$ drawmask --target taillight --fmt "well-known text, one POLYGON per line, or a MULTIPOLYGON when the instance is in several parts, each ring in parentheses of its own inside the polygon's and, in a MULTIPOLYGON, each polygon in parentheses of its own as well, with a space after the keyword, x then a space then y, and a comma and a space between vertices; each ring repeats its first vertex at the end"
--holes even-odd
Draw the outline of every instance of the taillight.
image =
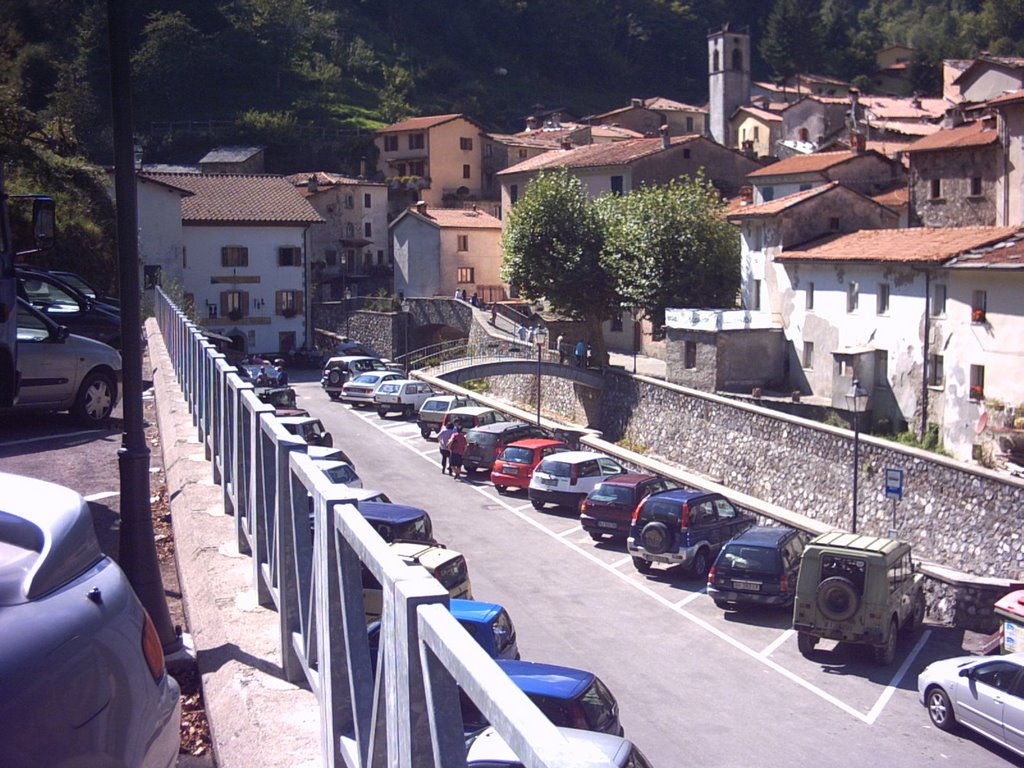
POLYGON ((580 511, 585 512, 589 510, 591 505, 588 500, 584 499, 580 506, 580 511))
POLYGON ((713 565, 708 572, 707 579, 708 584, 716 584, 716 569, 713 565))
POLYGON ((144 618, 144 623, 142 637, 142 651, 154 681, 158 681, 164 676, 164 656, 160 639, 148 613, 143 608, 144 618))
POLYGON ((680 516, 680 530, 684 530, 688 528, 690 515, 690 509, 687 502, 682 505, 680 516))
POLYGON ((574 464, 575 465, 571 465, 570 472, 570 485, 576 485, 579 477, 579 472, 578 465, 574 464))
POLYGON ((786 573, 782 573, 780 577, 779 584, 779 591, 782 593, 788 593, 789 591, 788 578, 786 573))

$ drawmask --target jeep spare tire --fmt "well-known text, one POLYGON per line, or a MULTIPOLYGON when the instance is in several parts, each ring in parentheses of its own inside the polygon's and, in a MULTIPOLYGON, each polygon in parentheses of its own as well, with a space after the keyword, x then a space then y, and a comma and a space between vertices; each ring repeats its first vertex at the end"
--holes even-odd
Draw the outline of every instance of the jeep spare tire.
POLYGON ((336 369, 334 369, 329 372, 328 377, 328 383, 335 386, 340 385, 342 381, 342 372, 336 369))
POLYGON ((669 539, 669 533, 666 525, 661 522, 653 521, 646 524, 641 532, 640 541, 646 550, 654 554, 661 554, 667 551, 669 539))
POLYGON ((853 616, 859 608, 859 596, 853 583, 845 577, 833 576, 821 581, 816 590, 816 604, 821 613, 829 620, 839 622, 845 621, 853 616))

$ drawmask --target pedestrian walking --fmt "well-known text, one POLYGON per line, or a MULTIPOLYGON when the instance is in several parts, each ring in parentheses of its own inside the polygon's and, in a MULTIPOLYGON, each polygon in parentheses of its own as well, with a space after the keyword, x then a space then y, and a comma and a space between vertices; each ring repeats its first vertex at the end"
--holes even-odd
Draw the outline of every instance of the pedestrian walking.
POLYGON ((584 365, 586 350, 586 343, 581 339, 575 344, 575 359, 577 367, 583 367, 584 365))
POLYGON ((456 427, 455 433, 451 437, 448 444, 450 452, 449 463, 452 470, 452 474, 455 479, 459 479, 461 475, 463 458, 468 442, 463 430, 463 426, 459 423, 456 427))
POLYGON ((456 430, 452 424, 448 424, 442 428, 438 435, 438 445, 441 457, 441 473, 450 472, 450 441, 456 430))
POLYGON ((274 361, 274 368, 276 372, 276 381, 277 385, 283 387, 288 385, 288 375, 284 367, 284 359, 279 358, 274 361))

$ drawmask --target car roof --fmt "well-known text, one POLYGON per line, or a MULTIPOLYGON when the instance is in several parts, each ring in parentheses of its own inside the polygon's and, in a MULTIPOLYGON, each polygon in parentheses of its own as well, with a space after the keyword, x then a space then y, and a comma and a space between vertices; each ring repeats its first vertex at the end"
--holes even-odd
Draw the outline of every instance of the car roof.
POLYGON ((656 499, 674 500, 683 503, 690 501, 695 498, 703 496, 718 496, 718 494, 702 490, 688 489, 672 489, 649 495, 645 500, 645 503, 651 500, 656 499))
POLYGON ((574 668, 536 662, 517 660, 496 660, 500 668, 526 693, 564 699, 572 699, 579 695, 591 685, 595 677, 594 673, 574 668))
POLYGON ((382 522, 395 523, 403 523, 417 520, 427 515, 426 511, 420 508, 402 504, 375 502, 363 502, 358 505, 359 512, 366 518, 382 522))
POLYGON ((585 451, 568 451, 561 452, 545 458, 544 461, 558 461, 573 464, 600 458, 613 458, 605 454, 597 452, 585 451))
POLYGON ((290 416, 286 417, 277 417, 277 420, 285 426, 302 424, 310 422, 317 422, 321 421, 317 417, 307 416, 290 416))
MULTIPOLYGON (((613 765, 621 765, 626 756, 632 748, 632 743, 623 737, 604 733, 571 728, 559 727, 558 730, 571 746, 573 754, 582 756, 586 749, 586 756, 592 759, 602 757, 613 765)), ((467 751, 467 760, 471 766, 478 763, 489 765, 520 765, 519 759, 493 726, 489 726, 472 741, 467 751)))
POLYGON ((524 422, 516 421, 508 421, 504 422, 496 422, 492 424, 480 425, 470 430, 472 432, 482 432, 487 433, 491 432, 500 433, 511 430, 532 426, 524 422))
POLYGON ((778 526, 754 526, 734 537, 729 543, 749 545, 773 546, 798 532, 793 528, 778 526))
POLYGON ((651 480, 656 480, 658 476, 648 473, 627 473, 612 477, 602 481, 600 485, 605 486, 609 485, 624 486, 635 486, 651 480))
POLYGON ((359 355, 345 355, 333 356, 327 360, 327 364, 334 362, 343 362, 347 363, 362 360, 379 360, 375 357, 361 354, 359 355))
POLYGON ((810 544, 826 547, 835 547, 858 550, 868 553, 877 553, 887 556, 911 547, 908 542, 896 539, 851 533, 844 531, 828 531, 814 538, 810 544))
POLYGON ((386 383, 389 385, 405 385, 407 384, 420 383, 416 380, 410 379, 397 379, 395 380, 390 380, 386 383))
MULTIPOLYGON (((563 441, 555 439, 541 438, 527 438, 510 443, 507 447, 519 447, 533 449, 537 449, 555 445, 561 445, 566 446, 567 444, 563 441)), ((561 455, 569 451, 559 453, 561 455)))
POLYGON ((485 406, 460 406, 449 411, 449 415, 455 416, 462 415, 479 415, 483 413, 496 410, 485 406))
POLYGON ((452 598, 449 607, 451 613, 457 620, 475 623, 488 623, 497 615, 504 610, 502 606, 498 604, 474 600, 452 598))

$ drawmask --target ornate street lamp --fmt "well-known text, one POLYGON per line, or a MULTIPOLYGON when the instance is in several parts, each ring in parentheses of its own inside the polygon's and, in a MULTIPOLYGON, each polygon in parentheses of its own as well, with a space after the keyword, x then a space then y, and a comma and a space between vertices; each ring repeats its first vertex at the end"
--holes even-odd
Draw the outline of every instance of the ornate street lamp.
POLYGON ((548 331, 545 326, 541 325, 535 328, 533 336, 535 342, 537 346, 537 425, 541 426, 541 366, 543 350, 547 346, 548 338, 548 331))
POLYGON ((852 508, 852 521, 851 532, 857 533, 858 493, 859 455, 859 422, 860 414, 866 410, 868 398, 868 393, 861 387, 858 378, 853 378, 851 390, 846 394, 848 409, 853 413, 854 429, 853 493, 852 508))

